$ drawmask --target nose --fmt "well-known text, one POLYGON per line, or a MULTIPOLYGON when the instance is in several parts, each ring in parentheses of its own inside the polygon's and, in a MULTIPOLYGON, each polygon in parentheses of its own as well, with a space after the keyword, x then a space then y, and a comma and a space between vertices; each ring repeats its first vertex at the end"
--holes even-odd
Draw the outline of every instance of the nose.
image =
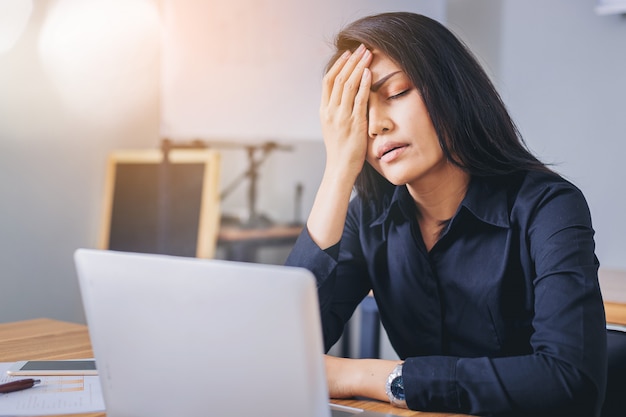
POLYGON ((391 119, 384 110, 376 106, 373 106, 368 109, 368 133, 370 138, 374 138, 381 134, 389 132, 393 127, 393 123, 391 119))

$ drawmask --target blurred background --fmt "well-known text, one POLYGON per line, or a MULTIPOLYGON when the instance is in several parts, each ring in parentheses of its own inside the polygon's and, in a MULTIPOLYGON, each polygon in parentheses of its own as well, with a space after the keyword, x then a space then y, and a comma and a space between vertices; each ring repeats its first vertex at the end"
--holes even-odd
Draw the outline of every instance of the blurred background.
MULTIPOLYGON (((621 156, 625 153, 626 23, 617 0, 317 0, 313 2, 277 0, 1 0, 0 15, 0 322, 44 317, 84 323, 72 255, 77 247, 97 247, 102 220, 106 157, 114 149, 156 149, 164 138, 182 142, 195 140, 222 145, 221 187, 225 189, 248 169, 247 146, 272 142, 285 146, 270 153, 259 169, 256 208, 275 223, 304 222, 323 170, 325 156, 318 121, 320 82, 334 34, 345 24, 365 14, 397 9, 423 13, 445 23, 471 47, 487 70, 511 112, 530 148, 583 190, 589 202, 596 230, 597 254, 603 266, 626 269, 625 168, 621 156)), ((245 181, 220 202, 223 215, 245 220, 249 213, 245 181)), ((259 262, 283 263, 289 246, 262 250, 259 262)))

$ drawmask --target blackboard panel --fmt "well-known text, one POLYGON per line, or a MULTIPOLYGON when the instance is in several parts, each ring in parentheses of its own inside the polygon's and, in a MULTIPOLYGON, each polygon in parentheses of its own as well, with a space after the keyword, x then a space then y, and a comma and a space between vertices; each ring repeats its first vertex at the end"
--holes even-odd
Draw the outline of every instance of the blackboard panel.
POLYGON ((213 257, 219 223, 218 180, 218 162, 215 152, 203 150, 172 152, 167 161, 163 161, 159 151, 116 152, 110 157, 106 204, 102 247, 113 250, 186 256, 213 257))

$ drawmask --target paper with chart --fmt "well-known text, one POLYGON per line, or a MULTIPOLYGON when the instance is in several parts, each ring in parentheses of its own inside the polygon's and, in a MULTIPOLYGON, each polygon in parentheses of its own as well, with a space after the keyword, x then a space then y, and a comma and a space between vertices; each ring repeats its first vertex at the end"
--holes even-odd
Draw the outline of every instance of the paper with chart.
MULTIPOLYGON (((41 383, 29 389, 0 395, 0 417, 11 416, 38 416, 43 415, 100 412, 105 410, 101 387, 98 376, 38 376, 33 378, 40 379, 41 383)), ((0 362, 0 384, 27 377, 8 376, 7 371, 13 363, 9 362, 0 362)))

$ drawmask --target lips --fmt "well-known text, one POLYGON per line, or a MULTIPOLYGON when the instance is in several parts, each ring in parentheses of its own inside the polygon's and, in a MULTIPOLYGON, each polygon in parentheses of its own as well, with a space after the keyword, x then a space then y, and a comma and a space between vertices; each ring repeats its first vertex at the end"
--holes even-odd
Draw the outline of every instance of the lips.
POLYGON ((397 152, 403 149, 408 145, 404 143, 395 143, 389 142, 391 143, 386 143, 378 147, 376 155, 378 159, 388 159, 393 158, 393 155, 397 154, 397 152))

